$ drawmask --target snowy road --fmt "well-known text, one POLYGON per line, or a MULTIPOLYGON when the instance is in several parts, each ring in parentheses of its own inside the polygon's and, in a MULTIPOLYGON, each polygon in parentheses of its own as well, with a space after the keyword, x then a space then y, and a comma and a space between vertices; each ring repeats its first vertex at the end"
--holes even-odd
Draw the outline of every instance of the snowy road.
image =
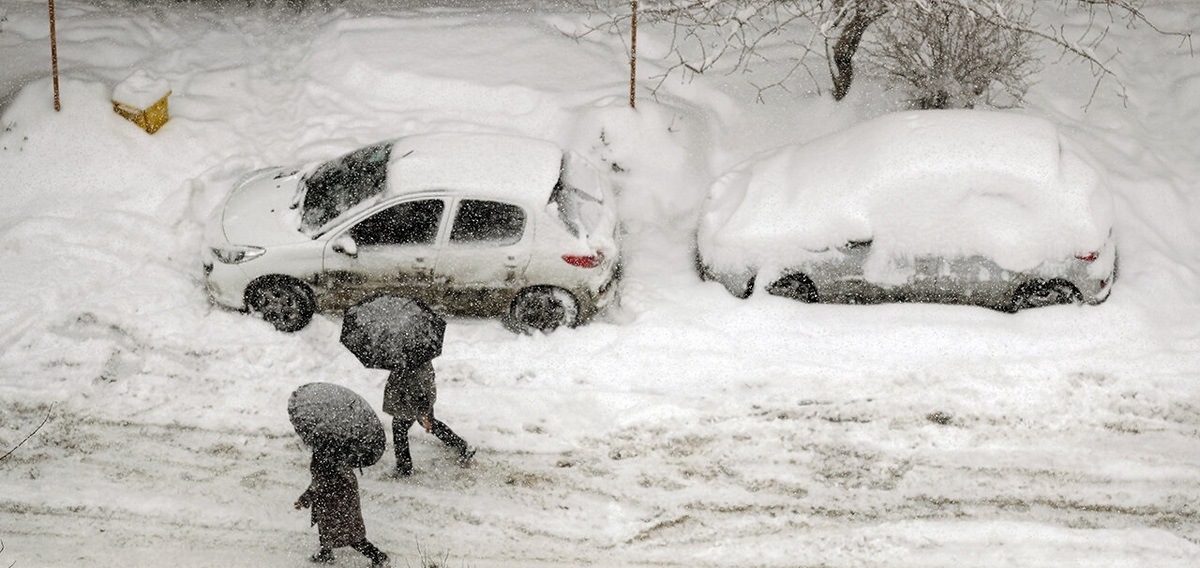
MULTIPOLYGON (((551 453, 484 450, 471 470, 461 471, 431 437, 413 433, 417 475, 407 480, 390 479, 380 465, 367 470, 361 482, 370 537, 382 547, 415 563, 420 556, 448 557, 469 566, 794 566, 816 557, 825 565, 864 565, 885 557, 890 565, 1025 566, 1060 565, 1048 558, 1087 557, 1089 566, 1189 566, 1200 552, 1199 455, 1166 457, 1171 449, 1200 437, 1200 413, 1181 407, 1173 417, 1126 416, 1126 421, 1088 432, 990 417, 899 412, 888 403, 851 399, 832 401, 781 401, 773 406, 729 405, 717 414, 696 412, 575 442, 573 449, 551 453)), ((99 421, 49 410, 52 420, 6 464, 0 511, 9 550, 39 549, 38 565, 139 566, 166 555, 177 566, 298 566, 295 551, 315 539, 303 513, 288 506, 306 484, 306 454, 294 437, 247 431, 222 431, 99 421)), ((48 409, 30 407, 4 413, 4 427, 36 428, 48 409)), ((548 436, 530 427, 525 436, 548 436)))

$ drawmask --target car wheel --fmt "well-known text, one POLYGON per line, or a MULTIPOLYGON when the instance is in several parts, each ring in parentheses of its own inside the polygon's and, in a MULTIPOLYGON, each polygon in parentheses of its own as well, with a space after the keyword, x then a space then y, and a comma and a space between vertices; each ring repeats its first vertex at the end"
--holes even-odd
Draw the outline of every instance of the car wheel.
POLYGON ((315 300, 311 289, 302 282, 293 278, 280 276, 259 278, 246 292, 246 303, 251 312, 260 314, 265 321, 271 324, 278 330, 284 332, 292 332, 300 330, 311 321, 315 308, 315 300))
POLYGON ((738 299, 746 299, 750 297, 754 290, 756 276, 751 276, 750 278, 736 286, 727 289, 738 299))
POLYGON ((800 273, 792 273, 785 276, 767 286, 766 290, 770 294, 815 304, 819 299, 816 287, 809 277, 800 273))
POLYGON ((548 287, 538 287, 524 290, 515 297, 511 304, 507 323, 513 330, 523 333, 530 333, 534 331, 549 332, 561 326, 573 327, 577 323, 578 313, 578 303, 572 294, 560 288, 548 287))
POLYGON ((1014 312, 1025 309, 1064 304, 1080 303, 1082 297, 1077 288, 1069 282, 1061 279, 1052 279, 1048 281, 1031 280, 1019 285, 1013 294, 1010 312, 1014 312))

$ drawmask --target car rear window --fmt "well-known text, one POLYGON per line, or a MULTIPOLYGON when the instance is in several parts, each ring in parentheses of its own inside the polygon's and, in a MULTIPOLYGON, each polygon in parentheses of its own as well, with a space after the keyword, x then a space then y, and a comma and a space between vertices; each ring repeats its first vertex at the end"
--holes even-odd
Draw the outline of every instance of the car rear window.
POLYGON ((301 217, 301 229, 307 233, 315 233, 326 224, 365 200, 380 194, 384 191, 388 164, 392 143, 390 141, 361 148, 338 158, 322 163, 301 179, 301 189, 304 193, 301 217))
POLYGON ((581 158, 569 152, 564 154, 560 178, 550 196, 550 203, 556 205, 560 221, 576 237, 592 233, 599 228, 605 215, 603 196, 599 174, 582 162, 581 158))
POLYGON ((526 219, 525 211, 519 207, 508 203, 480 200, 463 200, 459 207, 450 236, 450 242, 456 244, 478 243, 499 246, 516 243, 521 240, 524 230, 526 219))

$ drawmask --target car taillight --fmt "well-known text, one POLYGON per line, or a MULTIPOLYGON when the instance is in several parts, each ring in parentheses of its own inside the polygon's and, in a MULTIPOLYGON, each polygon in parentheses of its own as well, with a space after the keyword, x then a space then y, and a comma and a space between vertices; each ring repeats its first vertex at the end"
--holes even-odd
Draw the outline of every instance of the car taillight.
POLYGON ((1098 259, 1100 253, 1096 252, 1091 252, 1084 254, 1077 254, 1075 257, 1079 260, 1087 262, 1092 262, 1098 259))
POLYGON ((562 259, 570 265, 582 268, 594 268, 600 265, 604 257, 603 252, 597 251, 592 255, 563 255, 562 259))

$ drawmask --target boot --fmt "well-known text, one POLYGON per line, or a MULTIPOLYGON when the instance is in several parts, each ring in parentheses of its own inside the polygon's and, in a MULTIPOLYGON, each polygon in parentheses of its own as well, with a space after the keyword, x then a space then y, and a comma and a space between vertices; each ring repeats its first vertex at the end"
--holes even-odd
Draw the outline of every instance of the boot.
POLYGON ((318 552, 312 555, 309 559, 312 562, 316 563, 333 564, 335 560, 332 550, 327 548, 321 548, 318 552))
POLYGON ((460 467, 467 468, 471 463, 476 452, 476 448, 468 446, 464 444, 461 448, 457 462, 460 467))

